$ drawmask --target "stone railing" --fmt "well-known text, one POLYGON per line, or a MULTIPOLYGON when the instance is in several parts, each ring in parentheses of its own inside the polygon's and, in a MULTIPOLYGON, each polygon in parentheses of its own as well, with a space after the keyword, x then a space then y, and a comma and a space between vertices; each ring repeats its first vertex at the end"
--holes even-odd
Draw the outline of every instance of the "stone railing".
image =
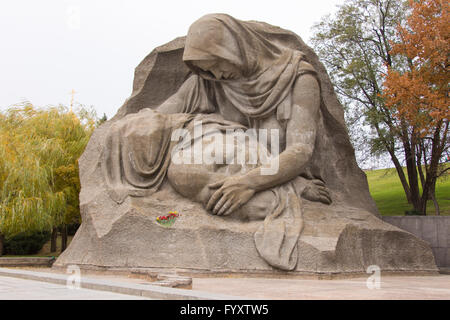
POLYGON ((409 232, 426 241, 430 244, 436 260, 436 264, 440 267, 450 268, 450 216, 383 216, 382 220, 409 232))
POLYGON ((22 267, 26 266, 33 267, 51 267, 56 258, 52 257, 0 257, 0 267, 22 267))

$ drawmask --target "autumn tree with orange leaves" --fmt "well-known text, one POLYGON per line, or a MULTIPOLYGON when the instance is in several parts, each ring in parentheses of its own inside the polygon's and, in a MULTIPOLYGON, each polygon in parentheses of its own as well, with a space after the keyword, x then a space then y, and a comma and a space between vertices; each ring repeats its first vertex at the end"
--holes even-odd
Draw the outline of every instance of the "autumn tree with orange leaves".
POLYGON ((400 124, 396 134, 402 141, 404 149, 411 195, 411 201, 416 211, 426 214, 426 208, 427 200, 431 198, 439 215, 439 207, 435 197, 435 187, 437 178, 450 168, 444 166, 440 161, 443 156, 448 155, 449 149, 449 128, 450 110, 449 87, 450 28, 449 5, 448 1, 434 0, 409 0, 412 11, 405 26, 398 26, 399 43, 391 43, 392 49, 389 54, 405 60, 405 70, 395 70, 389 67, 383 86, 383 92, 382 96, 386 105, 400 124), (423 188, 420 195, 419 180, 423 188))

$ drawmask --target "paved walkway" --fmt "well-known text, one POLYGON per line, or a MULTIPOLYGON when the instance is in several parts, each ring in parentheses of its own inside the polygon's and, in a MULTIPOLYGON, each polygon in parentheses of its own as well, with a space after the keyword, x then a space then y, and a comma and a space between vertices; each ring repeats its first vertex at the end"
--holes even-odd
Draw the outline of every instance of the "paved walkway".
POLYGON ((381 276, 380 288, 369 289, 366 284, 367 278, 359 278, 340 280, 300 280, 296 279, 226 278, 193 278, 193 289, 220 294, 232 294, 246 298, 259 299, 306 300, 324 299, 328 300, 355 299, 359 300, 390 299, 450 299, 450 275, 438 275, 434 276, 381 276))
POLYGON ((63 285, 49 283, 45 282, 21 279, 10 277, 6 277, 0 276, 0 300, 135 300, 150 299, 148 298, 102 291, 93 290, 80 288, 81 289, 70 289, 63 285))
POLYGON ((102 292, 112 293, 134 297, 142 297, 165 300, 234 300, 243 298, 232 295, 215 294, 208 291, 203 292, 196 290, 181 289, 155 285, 150 281, 127 277, 122 275, 88 274, 82 272, 78 274, 74 273, 70 274, 65 274, 52 269, 48 270, 41 268, 32 270, 20 268, 0 268, 0 279, 9 278, 26 281, 10 282, 17 284, 9 288, 6 284, 4 290, 1 290, 2 284, 0 281, 0 299, 3 298, 2 294, 7 295, 11 295, 12 299, 27 299, 27 294, 31 296, 29 299, 48 299, 53 295, 55 299, 89 299, 87 292, 83 292, 82 295, 74 295, 73 291, 78 291, 75 289, 70 289, 67 284, 76 284, 83 289, 87 289, 94 292, 91 299, 110 299, 106 296, 101 296, 102 292), (56 291, 48 291, 48 289, 59 289, 56 291), (53 285, 48 286, 49 282, 53 285), (62 294, 58 295, 60 291, 62 294))
POLYGON ((347 299, 353 300, 380 299, 450 299, 450 275, 446 274, 427 276, 405 276, 381 275, 379 289, 367 287, 367 277, 348 279, 324 280, 300 279, 239 278, 193 278, 192 290, 177 289, 154 286, 147 280, 127 277, 123 275, 89 274, 82 274, 82 281, 92 289, 69 289, 65 285, 67 274, 62 274, 51 269, 42 268, 31 271, 19 268, 9 269, 0 269, 0 292, 0 299, 141 299, 145 297, 160 299, 240 299, 262 299, 301 300, 330 299, 334 300, 347 299), (29 280, 29 276, 52 279, 54 283, 29 280), (16 275, 4 276, 11 272, 26 275, 28 280, 20 279, 24 276, 16 275), (105 291, 91 290, 98 288, 105 291))

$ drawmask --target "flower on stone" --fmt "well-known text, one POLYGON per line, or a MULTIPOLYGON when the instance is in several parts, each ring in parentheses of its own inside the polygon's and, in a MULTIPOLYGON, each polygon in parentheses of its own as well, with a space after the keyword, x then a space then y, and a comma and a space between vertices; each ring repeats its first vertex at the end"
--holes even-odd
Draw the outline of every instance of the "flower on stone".
POLYGON ((172 226, 176 219, 177 218, 181 215, 176 211, 170 211, 168 215, 166 216, 160 216, 156 218, 156 220, 159 224, 163 226, 168 227, 172 226))

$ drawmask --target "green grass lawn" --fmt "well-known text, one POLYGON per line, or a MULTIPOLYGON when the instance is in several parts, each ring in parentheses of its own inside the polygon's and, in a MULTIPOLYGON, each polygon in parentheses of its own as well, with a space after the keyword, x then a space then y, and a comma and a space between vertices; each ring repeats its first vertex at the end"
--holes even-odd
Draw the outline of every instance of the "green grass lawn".
MULTIPOLYGON (((404 191, 395 169, 384 169, 368 171, 365 171, 368 179, 370 192, 375 201, 380 212, 383 215, 389 216, 394 215, 404 215, 405 210, 411 210, 412 206, 407 203, 404 191)), ((438 180, 436 187, 436 196, 440 207, 441 215, 450 215, 450 177, 448 174, 447 176, 438 180)), ((427 215, 435 215, 435 211, 433 203, 430 199, 427 204, 427 215)))

